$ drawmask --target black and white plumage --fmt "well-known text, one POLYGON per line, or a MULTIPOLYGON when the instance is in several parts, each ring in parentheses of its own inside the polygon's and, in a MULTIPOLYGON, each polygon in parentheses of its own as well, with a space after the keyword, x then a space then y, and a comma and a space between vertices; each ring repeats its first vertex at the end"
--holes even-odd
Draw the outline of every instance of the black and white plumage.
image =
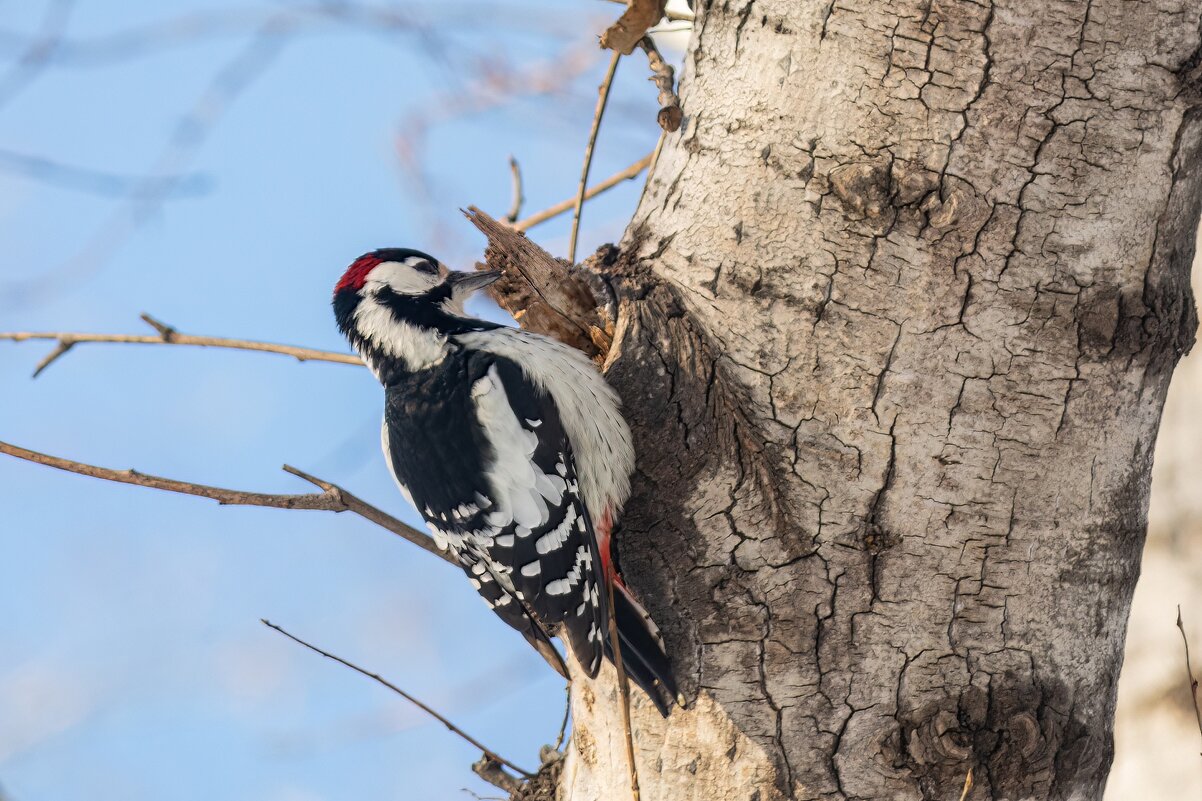
POLYGON ((462 305, 469 295, 500 277, 494 272, 452 273, 424 252, 385 248, 362 256, 351 265, 335 288, 333 303, 339 327, 386 388, 382 446, 398 486, 423 517, 437 544, 452 551, 486 604, 553 662, 551 636, 562 636, 588 676, 595 677, 603 658, 613 658, 608 632, 608 594, 612 592, 624 667, 665 716, 677 691, 658 630, 622 583, 610 559, 610 534, 629 492, 634 456, 629 430, 620 413, 617 396, 583 354, 551 339, 466 316, 462 305))

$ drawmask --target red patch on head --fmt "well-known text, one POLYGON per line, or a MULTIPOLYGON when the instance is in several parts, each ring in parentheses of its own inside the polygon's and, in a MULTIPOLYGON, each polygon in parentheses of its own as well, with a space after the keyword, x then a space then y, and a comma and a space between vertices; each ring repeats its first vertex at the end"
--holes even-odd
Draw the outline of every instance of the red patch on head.
POLYGON ((357 292, 363 287, 371 271, 381 263, 380 259, 370 253, 357 259, 346 271, 336 285, 335 294, 345 289, 357 292))

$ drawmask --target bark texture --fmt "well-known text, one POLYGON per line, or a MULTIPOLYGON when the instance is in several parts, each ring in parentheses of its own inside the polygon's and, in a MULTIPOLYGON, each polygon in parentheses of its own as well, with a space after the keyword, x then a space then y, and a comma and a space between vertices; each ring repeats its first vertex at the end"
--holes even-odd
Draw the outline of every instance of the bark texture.
MULTIPOLYGON (((649 801, 811 799, 957 799, 971 767, 974 799, 1100 798, 1111 759, 1115 687, 1145 529, 1151 455, 1171 370, 1197 327, 1188 279, 1202 190, 1198 0, 980 3, 948 0, 702 0, 682 82, 683 128, 668 139, 618 254, 603 269, 621 301, 608 373, 624 397, 640 457, 635 491, 618 538, 623 569, 665 633, 690 705, 663 722, 646 703, 634 710, 643 798, 649 801)), ((629 798, 613 685, 577 682, 573 742, 561 775, 561 799, 629 798)))

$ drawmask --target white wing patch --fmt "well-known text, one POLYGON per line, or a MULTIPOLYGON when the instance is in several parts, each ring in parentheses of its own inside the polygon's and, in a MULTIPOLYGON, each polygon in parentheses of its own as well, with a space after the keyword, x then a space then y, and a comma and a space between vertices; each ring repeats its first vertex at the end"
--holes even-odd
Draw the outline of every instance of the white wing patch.
POLYGON ((532 459, 538 444, 537 436, 523 427, 513 411, 495 366, 472 386, 472 392, 478 420, 492 446, 494 459, 486 469, 488 483, 496 497, 496 506, 486 517, 488 524, 501 529, 514 522, 518 537, 529 536, 530 530, 545 525, 550 518, 550 508, 559 506, 568 485, 560 475, 547 475, 532 459))
POLYGON ((583 353, 556 341, 516 329, 504 328, 460 334, 453 337, 468 347, 505 357, 519 365, 526 377, 549 394, 557 407, 562 423, 574 450, 581 492, 587 509, 597 517, 607 509, 617 515, 629 495, 634 454, 630 431, 620 412, 618 396, 583 353))
MULTIPOLYGON (((583 576, 591 565, 592 561, 591 554, 587 546, 582 545, 578 549, 574 565, 564 578, 551 581, 546 586, 546 592, 550 595, 562 595, 570 593, 573 587, 581 581, 583 576)), ((592 601, 596 603, 597 599, 593 596, 592 601)), ((585 592, 586 598, 589 593, 585 592)))
POLYGON ((569 505, 563 520, 558 526, 540 537, 535 543, 535 547, 538 554, 545 555, 561 547, 567 540, 570 533, 572 524, 577 520, 577 513, 574 505, 569 505))

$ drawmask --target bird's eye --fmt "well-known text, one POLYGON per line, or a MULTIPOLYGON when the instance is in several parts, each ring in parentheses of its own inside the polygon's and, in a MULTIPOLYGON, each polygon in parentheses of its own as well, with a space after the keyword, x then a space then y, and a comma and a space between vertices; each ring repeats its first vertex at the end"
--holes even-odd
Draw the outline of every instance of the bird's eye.
POLYGON ((417 271, 423 273, 434 275, 438 273, 437 267, 426 260, 420 260, 418 261, 411 262, 410 266, 417 271))

